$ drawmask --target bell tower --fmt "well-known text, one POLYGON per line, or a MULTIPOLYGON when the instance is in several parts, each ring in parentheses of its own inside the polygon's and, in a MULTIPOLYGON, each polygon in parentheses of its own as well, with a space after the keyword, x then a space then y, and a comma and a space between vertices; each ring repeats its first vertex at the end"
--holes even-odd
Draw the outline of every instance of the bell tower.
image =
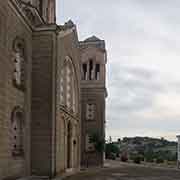
POLYGON ((37 8, 41 16, 44 20, 46 23, 51 24, 55 23, 56 21, 56 0, 32 0, 32 4, 37 8))
POLYGON ((82 166, 86 166, 87 164, 91 166, 96 166, 103 165, 104 161, 104 154, 102 150, 102 152, 98 152, 94 145, 90 140, 91 137, 94 136, 103 140, 105 139, 105 112, 107 92, 106 89, 106 68, 107 58, 105 45, 105 41, 100 39, 95 36, 92 36, 84 41, 80 42, 81 62, 81 129, 82 127, 81 136, 81 140, 82 144, 81 151, 81 162, 82 166))

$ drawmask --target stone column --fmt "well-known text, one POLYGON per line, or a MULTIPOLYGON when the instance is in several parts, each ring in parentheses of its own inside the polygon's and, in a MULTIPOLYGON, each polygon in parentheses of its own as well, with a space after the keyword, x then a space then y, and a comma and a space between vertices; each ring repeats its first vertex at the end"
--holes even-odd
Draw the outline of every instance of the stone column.
POLYGON ((95 76, 96 68, 96 64, 97 63, 93 62, 93 66, 92 75, 92 80, 95 80, 95 76))
POLYGON ((87 76, 86 80, 90 80, 89 73, 90 75, 90 69, 89 71, 90 63, 89 61, 87 64, 87 76))

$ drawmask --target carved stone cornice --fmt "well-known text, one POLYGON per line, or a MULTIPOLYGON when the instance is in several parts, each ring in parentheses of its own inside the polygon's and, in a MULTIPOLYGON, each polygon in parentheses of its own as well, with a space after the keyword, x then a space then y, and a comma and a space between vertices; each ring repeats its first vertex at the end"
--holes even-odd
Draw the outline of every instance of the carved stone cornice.
POLYGON ((18 9, 24 14, 31 24, 31 25, 36 26, 43 24, 45 24, 44 20, 43 19, 40 15, 39 12, 35 6, 33 6, 29 1, 28 3, 21 0, 10 0, 13 1, 16 5, 17 7, 18 5, 18 9))

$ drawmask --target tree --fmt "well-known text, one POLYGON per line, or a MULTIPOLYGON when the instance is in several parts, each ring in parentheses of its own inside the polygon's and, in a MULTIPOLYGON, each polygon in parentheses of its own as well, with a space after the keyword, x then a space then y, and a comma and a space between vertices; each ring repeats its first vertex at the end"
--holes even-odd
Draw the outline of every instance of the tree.
POLYGON ((94 134, 93 132, 90 136, 90 142, 94 144, 95 150, 100 153, 104 152, 105 148, 105 138, 98 133, 96 131, 94 134))
POLYGON ((116 145, 112 143, 108 143, 107 145, 106 143, 105 153, 106 151, 106 157, 111 159, 113 155, 114 156, 115 154, 115 158, 116 158, 120 151, 119 147, 116 145))
POLYGON ((119 137, 117 141, 119 142, 117 143, 121 143, 121 139, 119 137))

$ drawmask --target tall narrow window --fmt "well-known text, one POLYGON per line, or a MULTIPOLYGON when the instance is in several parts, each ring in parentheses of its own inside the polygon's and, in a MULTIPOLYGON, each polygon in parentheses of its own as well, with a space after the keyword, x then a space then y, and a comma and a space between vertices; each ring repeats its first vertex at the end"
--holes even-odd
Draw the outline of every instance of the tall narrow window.
POLYGON ((41 17, 43 14, 43 0, 39 0, 39 10, 41 17))
POLYGON ((45 16, 47 21, 49 22, 49 8, 47 6, 46 11, 46 12, 45 16))
POLYGON ((60 101, 61 105, 63 104, 69 110, 74 113, 77 113, 77 94, 77 88, 76 84, 77 82, 76 78, 75 69, 73 65, 72 61, 70 57, 66 56, 63 67, 63 70, 61 71, 62 77, 60 80, 60 101))
POLYGON ((95 78, 96 80, 100 80, 100 64, 96 64, 95 74, 95 78))
POLYGON ((22 108, 16 107, 15 107, 12 113, 11 118, 11 126, 12 132, 11 130, 12 142, 12 155, 15 156, 23 156, 24 153, 23 138, 24 125, 23 118, 23 113, 21 109, 22 108))
POLYGON ((82 80, 87 80, 87 64, 83 64, 82 67, 82 72, 83 70, 82 75, 82 80))
POLYGON ((72 104, 71 105, 72 95, 71 91, 72 91, 71 87, 72 83, 71 77, 72 73, 71 75, 71 70, 69 66, 69 64, 67 64, 66 69, 66 92, 67 90, 66 97, 66 104, 68 108, 71 108, 72 104))
POLYGON ((75 83, 76 83, 73 79, 72 83, 72 90, 73 88, 72 95, 72 109, 75 114, 76 111, 76 89, 74 88, 73 87, 75 87, 75 83))
POLYGON ((92 80, 93 78, 93 61, 91 59, 89 62, 89 80, 92 80))
POLYGON ((60 77, 61 75, 60 80, 60 104, 63 105, 64 105, 65 102, 64 101, 65 92, 63 91, 65 91, 64 88, 65 84, 63 83, 65 83, 64 76, 64 69, 62 69, 61 72, 60 77))

